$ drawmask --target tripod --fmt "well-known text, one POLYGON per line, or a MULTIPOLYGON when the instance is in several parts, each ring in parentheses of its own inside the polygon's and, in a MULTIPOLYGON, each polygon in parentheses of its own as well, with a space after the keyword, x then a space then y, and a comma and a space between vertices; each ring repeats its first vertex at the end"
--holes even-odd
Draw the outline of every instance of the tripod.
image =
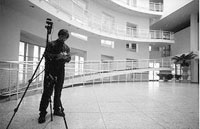
MULTIPOLYGON (((17 106, 14 110, 14 112, 6 128, 7 129, 8 129, 14 117, 17 112, 22 101, 25 96, 25 95, 27 91, 30 86, 30 85, 32 82, 37 76, 35 77, 37 71, 44 57, 44 53, 38 64, 31 78, 28 82, 28 84, 20 100, 20 101, 17 106)), ((49 40, 49 36, 51 33, 52 28, 53 24, 54 23, 50 20, 52 19, 47 18, 46 20, 46 24, 47 24, 45 27, 47 30, 46 45, 46 47, 49 41, 47 40, 49 40)), ((51 121, 53 121, 52 111, 51 98, 51 96, 49 100, 50 102, 51 117, 51 121)), ((65 115, 63 115, 64 120, 66 128, 67 129, 68 129, 67 123, 65 117, 65 115)), ((62 104, 61 105, 62 111, 64 114, 63 109, 62 104)))
MULTIPOLYGON (((65 123, 65 127, 66 127, 66 129, 68 129, 67 122, 66 122, 65 113, 64 113, 64 109, 61 102, 60 101, 61 111, 63 115, 64 123, 65 123)), ((52 115, 52 100, 51 100, 51 97, 49 98, 49 102, 50 102, 51 121, 53 121, 53 115, 52 115)), ((55 83, 56 80, 55 78, 50 77, 51 78, 51 80, 49 85, 53 86, 55 83)), ((51 75, 50 75, 51 76, 51 75)))

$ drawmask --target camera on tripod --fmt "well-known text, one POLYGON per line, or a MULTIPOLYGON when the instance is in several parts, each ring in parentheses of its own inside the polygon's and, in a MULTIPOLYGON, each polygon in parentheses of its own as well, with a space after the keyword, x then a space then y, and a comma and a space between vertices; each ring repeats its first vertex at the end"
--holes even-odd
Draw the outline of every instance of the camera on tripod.
POLYGON ((46 24, 48 24, 44 27, 47 29, 47 33, 50 34, 51 34, 51 31, 53 24, 52 20, 49 18, 46 19, 46 24))
POLYGON ((51 25, 53 25, 53 23, 51 19, 49 18, 46 19, 46 24, 51 25))

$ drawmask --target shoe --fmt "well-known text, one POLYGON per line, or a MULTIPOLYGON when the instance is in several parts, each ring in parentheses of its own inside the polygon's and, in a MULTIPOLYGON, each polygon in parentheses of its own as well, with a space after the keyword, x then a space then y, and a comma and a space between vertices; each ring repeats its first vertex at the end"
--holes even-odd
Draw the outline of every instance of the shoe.
POLYGON ((60 110, 56 110, 55 112, 54 110, 54 115, 59 116, 65 116, 64 112, 63 112, 60 110))
POLYGON ((38 119, 38 123, 41 124, 45 122, 46 120, 44 115, 40 115, 38 119))
POLYGON ((38 119, 38 123, 41 124, 45 122, 46 120, 46 116, 47 112, 42 113, 44 112, 40 112, 40 115, 38 119))

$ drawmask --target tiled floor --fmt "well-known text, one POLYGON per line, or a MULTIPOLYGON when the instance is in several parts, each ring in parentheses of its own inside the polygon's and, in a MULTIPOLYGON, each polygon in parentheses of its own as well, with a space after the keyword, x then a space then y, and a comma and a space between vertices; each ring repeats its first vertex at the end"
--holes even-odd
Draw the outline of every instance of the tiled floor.
MULTIPOLYGON (((179 83, 169 82, 135 82, 133 83, 122 83, 102 84, 70 88, 64 89, 62 93, 62 98, 63 106, 65 109, 66 118, 69 129, 199 129, 199 88, 198 84, 179 83)), ((39 101, 40 103, 41 93, 33 96, 25 97, 22 102, 9 128, 10 129, 65 129, 64 121, 62 117, 53 116, 54 120, 50 122, 50 112, 47 116, 47 121, 43 124, 37 124, 39 101)), ((6 102, 0 103, 0 129, 5 129, 14 112, 14 108, 16 107, 17 101, 10 101, 6 102)))

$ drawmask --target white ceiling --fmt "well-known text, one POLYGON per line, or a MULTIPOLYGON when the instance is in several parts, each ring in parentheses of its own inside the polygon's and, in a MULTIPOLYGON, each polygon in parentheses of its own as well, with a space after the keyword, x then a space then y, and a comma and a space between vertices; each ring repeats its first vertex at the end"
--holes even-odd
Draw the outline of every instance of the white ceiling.
POLYGON ((190 15, 193 13, 199 14, 199 0, 195 0, 193 1, 181 8, 169 15, 160 20, 152 25, 151 25, 150 29, 153 29, 158 30, 156 29, 162 30, 176 32, 189 26, 190 24, 190 15))

